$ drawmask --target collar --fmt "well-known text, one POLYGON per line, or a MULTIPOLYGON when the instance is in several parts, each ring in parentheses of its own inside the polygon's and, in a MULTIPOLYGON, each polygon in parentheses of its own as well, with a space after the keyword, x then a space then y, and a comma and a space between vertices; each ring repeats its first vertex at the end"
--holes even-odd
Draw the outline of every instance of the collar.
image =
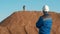
POLYGON ((47 16, 49 15, 48 12, 44 12, 44 15, 47 16))

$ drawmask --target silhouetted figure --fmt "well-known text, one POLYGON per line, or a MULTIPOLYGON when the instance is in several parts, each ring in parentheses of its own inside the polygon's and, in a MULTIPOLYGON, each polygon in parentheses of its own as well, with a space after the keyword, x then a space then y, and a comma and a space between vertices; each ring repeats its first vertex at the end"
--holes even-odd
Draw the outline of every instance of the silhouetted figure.
POLYGON ((25 5, 23 5, 23 11, 25 11, 25 5))
POLYGON ((46 4, 43 8, 43 14, 45 15, 41 16, 40 17, 38 21, 37 20, 36 26, 39 30, 39 34, 50 34, 52 23, 52 19, 50 15, 48 14, 49 8, 46 4))

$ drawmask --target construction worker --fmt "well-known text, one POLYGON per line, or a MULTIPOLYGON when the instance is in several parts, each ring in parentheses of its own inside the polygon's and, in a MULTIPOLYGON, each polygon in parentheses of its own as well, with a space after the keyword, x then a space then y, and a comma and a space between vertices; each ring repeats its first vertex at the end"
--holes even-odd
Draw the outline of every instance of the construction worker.
POLYGON ((52 19, 50 15, 48 14, 49 8, 47 5, 44 5, 43 10, 43 14, 45 15, 41 16, 40 17, 38 21, 37 20, 36 26, 39 30, 39 34, 50 34, 52 23, 52 19))

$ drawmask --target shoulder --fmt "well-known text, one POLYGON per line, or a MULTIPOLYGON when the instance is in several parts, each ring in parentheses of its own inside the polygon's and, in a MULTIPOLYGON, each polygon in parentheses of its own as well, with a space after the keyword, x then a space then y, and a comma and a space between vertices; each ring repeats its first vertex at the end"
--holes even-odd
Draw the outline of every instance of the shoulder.
POLYGON ((42 20, 43 19, 41 15, 38 20, 42 20))
POLYGON ((42 17, 41 15, 39 19, 42 19, 42 17))

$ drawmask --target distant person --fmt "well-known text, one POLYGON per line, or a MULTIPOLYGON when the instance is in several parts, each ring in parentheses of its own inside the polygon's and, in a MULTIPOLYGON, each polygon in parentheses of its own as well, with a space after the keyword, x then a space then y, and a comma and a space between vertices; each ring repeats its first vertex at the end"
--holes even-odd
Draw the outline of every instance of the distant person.
POLYGON ((50 34, 52 23, 52 19, 50 15, 48 14, 49 8, 46 4, 43 8, 43 14, 45 15, 41 16, 40 17, 38 21, 37 20, 36 26, 39 30, 39 34, 50 34))
POLYGON ((25 5, 23 5, 23 9, 25 12, 25 5))

